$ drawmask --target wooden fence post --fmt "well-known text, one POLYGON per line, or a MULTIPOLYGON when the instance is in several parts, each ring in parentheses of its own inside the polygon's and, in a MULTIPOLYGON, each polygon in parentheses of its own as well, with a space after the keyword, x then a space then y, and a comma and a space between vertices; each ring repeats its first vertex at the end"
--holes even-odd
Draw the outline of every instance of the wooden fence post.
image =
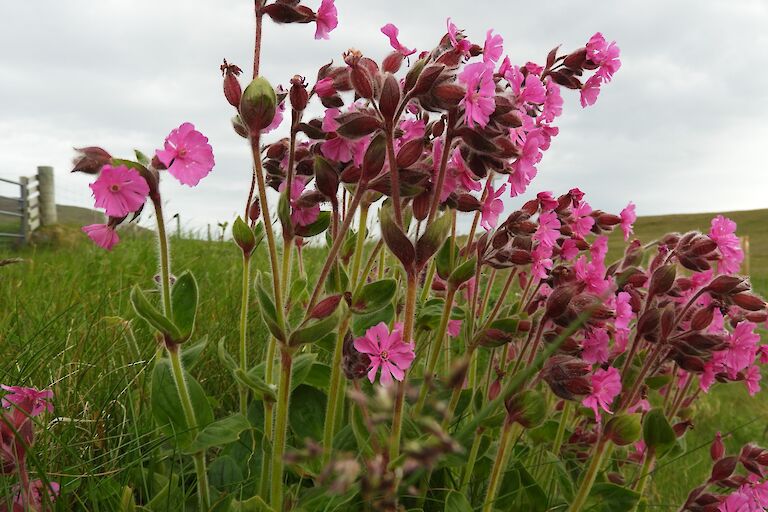
POLYGON ((750 236, 742 236, 740 238, 742 249, 744 255, 743 268, 744 274, 748 276, 750 275, 750 236))
POLYGON ((28 204, 29 202, 29 178, 25 177, 21 177, 19 181, 20 183, 20 202, 22 218, 21 219, 21 227, 22 243, 26 243, 29 241, 30 231, 30 213, 28 204))
POLYGON ((55 195, 54 174, 53 167, 47 166, 39 166, 37 178, 39 194, 39 206, 40 222, 42 226, 48 226, 58 223, 55 195))

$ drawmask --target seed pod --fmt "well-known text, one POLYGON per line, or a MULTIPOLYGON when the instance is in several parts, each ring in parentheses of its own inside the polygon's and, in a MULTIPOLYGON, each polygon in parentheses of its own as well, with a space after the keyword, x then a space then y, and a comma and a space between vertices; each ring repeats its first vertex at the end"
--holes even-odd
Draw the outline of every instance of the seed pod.
POLYGON ((605 428, 606 435, 612 442, 618 446, 625 446, 633 443, 640 439, 642 429, 641 418, 641 414, 621 414, 615 416, 608 421, 605 428))
POLYGON ((267 80, 262 77, 256 77, 245 90, 240 101, 240 116, 243 122, 252 135, 259 132, 270 125, 275 115, 277 103, 277 98, 274 89, 267 80))
POLYGON ((306 109, 308 102, 308 94, 304 80, 304 78, 296 74, 291 80, 291 87, 289 91, 289 97, 292 108, 296 111, 301 112, 306 109))
POLYGON ((238 66, 227 63, 226 59, 225 59, 220 69, 224 78, 223 83, 223 89, 225 97, 232 107, 238 108, 241 100, 242 92, 238 77, 242 71, 238 66))

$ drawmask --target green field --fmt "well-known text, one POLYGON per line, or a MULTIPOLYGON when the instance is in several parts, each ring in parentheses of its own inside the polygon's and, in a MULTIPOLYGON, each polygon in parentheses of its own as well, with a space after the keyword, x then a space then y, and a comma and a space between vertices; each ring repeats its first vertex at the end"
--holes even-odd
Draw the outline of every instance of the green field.
MULTIPOLYGON (((63 484, 65 491, 91 510, 117 510, 109 505, 93 508, 110 497, 116 504, 126 480, 137 481, 141 465, 163 462, 151 448, 155 442, 142 384, 147 376, 144 371, 156 351, 150 333, 138 326, 134 343, 110 317, 131 317, 128 291, 135 282, 149 288, 156 269, 155 244, 151 236, 130 236, 110 254, 94 246, 74 227, 63 227, 40 236, 43 243, 19 251, 0 245, 0 258, 22 257, 25 262, 0 268, 0 383, 41 387, 53 386, 57 419, 49 424, 40 436, 31 469, 63 484)), ((748 441, 767 444, 768 401, 762 393, 751 401, 741 384, 719 387, 701 403, 694 416, 695 429, 687 435, 687 452, 672 463, 663 460, 653 477, 657 498, 649 510, 676 510, 689 489, 699 484, 709 470, 708 444, 716 430, 734 433, 727 443, 732 450, 748 441)), ((174 272, 191 269, 199 280, 201 297, 198 333, 206 333, 214 342, 223 337, 232 352, 236 351, 241 272, 239 252, 233 244, 187 240, 172 240, 174 272)), ((740 224, 740 234, 750 236, 752 279, 759 293, 768 293, 768 210, 727 213, 740 224)), ((219 408, 233 408, 238 395, 216 356, 214 347, 209 346, 200 363, 192 371, 212 396, 224 396, 228 404, 214 404, 219 408)), ((707 230, 711 214, 648 217, 637 221, 636 233, 647 242, 668 231, 707 230)), ((258 357, 267 336, 256 313, 251 315, 252 361, 258 357)), ((92 222, 80 210, 71 213, 60 212, 63 222, 92 222)), ((310 266, 323 264, 323 249, 315 249, 305 258, 310 266)), ((260 253, 255 259, 258 267, 265 269, 267 257, 260 253)), ((76 502, 60 503, 62 510, 76 509, 76 502)), ((0 497, 5 492, 0 478, 0 497)))

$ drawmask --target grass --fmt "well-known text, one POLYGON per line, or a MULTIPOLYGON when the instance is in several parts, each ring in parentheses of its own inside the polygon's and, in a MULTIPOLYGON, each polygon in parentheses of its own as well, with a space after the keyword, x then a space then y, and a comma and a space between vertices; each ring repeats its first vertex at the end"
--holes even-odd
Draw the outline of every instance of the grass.
MULTIPOLYGON (((63 245, 52 244, 18 250, 0 247, 0 258, 21 256, 25 262, 0 268, 0 383, 43 387, 53 385, 57 418, 41 430, 31 469, 48 479, 61 482, 69 499, 58 504, 61 510, 117 510, 124 485, 135 485, 141 494, 160 484, 145 477, 141 466, 166 463, 177 454, 151 449, 156 442, 143 385, 156 346, 152 336, 141 324, 136 323, 136 348, 113 317, 131 318, 128 289, 136 283, 150 289, 156 269, 155 242, 143 233, 128 237, 114 252, 106 253, 86 241, 76 228, 61 228, 60 238, 69 241, 63 245)), ((213 404, 218 411, 235 408, 237 392, 216 355, 215 343, 222 337, 232 353, 236 353, 241 271, 238 250, 230 243, 172 240, 174 272, 191 269, 200 283, 201 299, 197 333, 205 333, 213 342, 193 372, 210 395, 221 397, 224 403, 213 404)), ((687 452, 673 463, 662 461, 654 474, 653 510, 677 510, 688 490, 702 482, 709 469, 708 446, 716 430, 733 433, 726 443, 732 451, 747 441, 767 444, 765 425, 768 418, 768 402, 760 395, 751 400, 741 384, 718 387, 700 403, 694 417, 695 429, 686 436, 687 452)), ((768 291, 768 234, 765 226, 768 210, 727 214, 740 223, 740 233, 750 235, 753 281, 761 294, 768 291)), ((636 225, 637 236, 647 242, 670 230, 706 229, 711 214, 641 218, 636 225)), ((259 360, 267 335, 257 314, 250 315, 251 361, 259 360)), ((306 258, 310 266, 323 263, 322 249, 306 258)), ((267 270, 266 253, 255 256, 256 269, 267 270)), ((0 478, 0 496, 9 494, 6 486, 0 478)), ((73 222, 71 215, 59 213, 65 222, 73 222)), ((77 223, 94 221, 77 217, 77 223)))

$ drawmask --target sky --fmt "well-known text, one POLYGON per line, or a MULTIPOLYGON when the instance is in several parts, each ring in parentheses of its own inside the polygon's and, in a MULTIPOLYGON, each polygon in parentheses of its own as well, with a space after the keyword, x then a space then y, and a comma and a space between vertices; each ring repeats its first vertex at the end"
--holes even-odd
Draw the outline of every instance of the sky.
MULTIPOLYGON (((387 38, 378 31, 385 23, 396 23, 405 46, 430 50, 444 34, 448 16, 474 41, 482 42, 490 27, 504 37, 506 52, 514 63, 543 62, 549 49, 560 44, 565 52, 582 46, 598 30, 620 46, 623 66, 592 108, 581 109, 577 95, 565 90, 566 109, 559 121, 560 133, 544 157, 529 193, 547 189, 559 194, 578 185, 593 207, 616 212, 633 200, 640 215, 768 208, 768 173, 765 150, 768 139, 768 30, 768 0, 579 0, 513 1, 403 0, 336 0, 340 24, 328 41, 314 41, 314 25, 278 26, 265 22, 262 74, 274 84, 287 84, 293 74, 305 75, 312 84, 317 68, 333 59, 336 63, 350 46, 378 60, 390 51, 387 38)), ((223 97, 219 67, 223 58, 248 70, 252 65, 253 31, 252 2, 245 0, 34 0, 0 0, 0 178, 34 174, 36 165, 55 166, 58 203, 94 206, 88 186, 91 176, 69 174, 73 146, 101 145, 116 156, 130 157, 134 147, 148 153, 159 147, 170 130, 188 120, 209 137, 217 160, 215 170, 193 190, 166 179, 163 190, 169 216, 179 212, 185 227, 192 229, 233 219, 241 209, 250 182, 250 154, 245 141, 233 133, 229 120, 234 113, 223 97)), ((306 5, 316 9, 320 0, 303 0, 306 5)), ((509 207, 520 204, 523 199, 506 199, 509 207)), ((14 192, 0 185, 0 196, 14 192)))

